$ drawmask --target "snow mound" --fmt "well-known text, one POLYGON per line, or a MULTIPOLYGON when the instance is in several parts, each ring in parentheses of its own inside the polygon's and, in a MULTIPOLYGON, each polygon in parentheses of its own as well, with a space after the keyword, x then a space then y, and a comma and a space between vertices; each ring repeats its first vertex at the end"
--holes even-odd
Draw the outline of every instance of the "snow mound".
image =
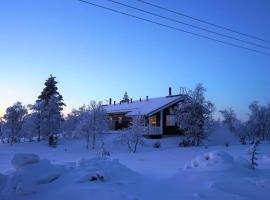
POLYGON ((105 181, 122 182, 132 182, 136 180, 140 177, 139 174, 133 171, 124 165, 120 163, 117 159, 112 160, 108 159, 105 160, 100 158, 95 158, 93 159, 87 160, 83 159, 78 162, 78 170, 83 172, 84 173, 77 181, 77 182, 82 183, 90 181, 94 179, 93 177, 95 177, 99 180, 105 181), (102 177, 104 178, 99 178, 102 177))
POLYGON ((37 190, 44 185, 51 183, 55 181, 60 177, 64 170, 63 166, 56 165, 52 165, 48 160, 39 160, 39 157, 37 155, 29 154, 16 154, 12 160, 12 163, 16 170, 16 171, 11 174, 7 176, 7 180, 3 187, 2 195, 15 195, 13 198, 15 199, 17 195, 24 196, 29 195, 36 194, 37 190))
POLYGON ((184 165, 184 170, 193 169, 213 170, 223 170, 232 167, 234 163, 234 161, 233 157, 229 154, 223 151, 215 151, 207 153, 198 156, 197 157, 184 165))
POLYGON ((12 165, 15 169, 18 169, 25 165, 29 164, 38 163, 40 160, 39 156, 34 154, 15 154, 11 161, 12 165))

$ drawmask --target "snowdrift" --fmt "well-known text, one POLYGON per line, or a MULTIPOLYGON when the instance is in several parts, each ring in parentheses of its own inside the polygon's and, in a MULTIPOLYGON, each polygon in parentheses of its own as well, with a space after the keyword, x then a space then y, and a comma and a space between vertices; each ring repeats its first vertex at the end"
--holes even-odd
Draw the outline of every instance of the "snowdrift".
POLYGON ((249 162, 245 159, 240 157, 236 159, 235 159, 229 154, 223 151, 211 151, 213 152, 206 153, 198 156, 193 159, 185 164, 183 169, 186 170, 191 169, 210 170, 224 170, 232 168, 240 167, 244 167, 248 168, 249 162))
POLYGON ((83 159, 76 163, 77 162, 61 165, 51 164, 47 159, 41 160, 37 155, 31 154, 16 154, 11 161, 15 171, 8 175, 4 175, 0 174, 0 200, 27 199, 73 199, 75 198, 74 194, 77 194, 76 198, 80 196, 83 200, 90 196, 97 196, 93 199, 98 199, 101 197, 105 197, 102 199, 130 199, 125 197, 125 194, 119 189, 114 191, 113 188, 116 188, 114 184, 122 187, 126 185, 134 185, 140 179, 140 175, 121 164, 120 164, 118 160, 105 160, 96 158, 88 160, 83 159), (88 186, 88 190, 85 190, 85 184, 88 186), (109 188, 107 184, 111 185, 109 188), (93 186, 95 189, 93 192, 93 186))

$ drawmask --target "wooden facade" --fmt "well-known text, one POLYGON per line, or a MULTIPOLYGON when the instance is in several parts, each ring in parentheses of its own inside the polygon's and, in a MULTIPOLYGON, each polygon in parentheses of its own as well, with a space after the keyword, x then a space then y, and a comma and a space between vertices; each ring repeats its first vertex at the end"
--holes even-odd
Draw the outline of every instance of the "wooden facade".
MULTIPOLYGON (((148 131, 147 130, 147 135, 150 137, 160 137, 164 135, 183 134, 182 133, 179 129, 176 124, 175 117, 170 111, 174 107, 182 100, 179 96, 176 100, 161 106, 153 110, 149 113, 143 115, 144 117, 145 124, 144 124, 148 131)), ((129 115, 130 111, 122 112, 118 112, 120 111, 115 112, 111 111, 108 114, 109 118, 111 121, 111 129, 114 130, 119 130, 128 128, 132 120, 132 117, 137 115, 129 115)), ((166 98, 171 98, 169 97, 163 97, 166 98)))

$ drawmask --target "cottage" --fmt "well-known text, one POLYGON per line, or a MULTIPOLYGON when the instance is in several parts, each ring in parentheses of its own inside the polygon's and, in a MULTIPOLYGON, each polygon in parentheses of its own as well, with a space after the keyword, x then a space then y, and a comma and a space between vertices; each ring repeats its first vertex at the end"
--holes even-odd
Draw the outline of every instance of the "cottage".
POLYGON ((163 135, 173 134, 177 134, 181 133, 176 124, 175 120, 175 116, 171 112, 172 108, 180 102, 184 100, 184 94, 172 95, 170 87, 168 96, 156 98, 148 98, 148 96, 144 99, 140 99, 133 102, 133 99, 129 99, 126 101, 122 101, 118 103, 112 103, 111 99, 109 100, 109 104, 104 106, 105 109, 111 121, 111 129, 116 130, 127 128, 132 120, 132 117, 140 115, 144 117, 144 124, 147 128, 147 134, 152 137, 160 137, 163 135))

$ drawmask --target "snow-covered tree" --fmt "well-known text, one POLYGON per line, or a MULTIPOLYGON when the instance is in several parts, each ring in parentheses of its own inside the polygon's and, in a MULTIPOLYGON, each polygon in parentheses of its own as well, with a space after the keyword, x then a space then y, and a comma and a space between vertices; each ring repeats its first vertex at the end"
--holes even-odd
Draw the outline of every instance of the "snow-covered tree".
POLYGON ((270 138, 270 106, 259 106, 257 102, 253 102, 249 107, 249 108, 251 112, 249 116, 249 118, 246 124, 246 129, 251 140, 254 140, 254 138, 258 138, 261 140, 269 140, 270 138))
POLYGON ((108 121, 106 113, 104 108, 103 107, 101 102, 99 102, 91 101, 89 105, 86 107, 81 108, 81 110, 79 122, 76 128, 76 132, 86 137, 86 148, 89 149, 90 144, 90 140, 92 137, 92 149, 95 149, 96 143, 96 135, 108 129, 108 121))
POLYGON ((36 124, 36 128, 38 132, 37 131, 38 141, 41 141, 42 131, 41 132, 42 120, 42 115, 46 114, 45 113, 44 111, 45 109, 45 105, 44 101, 38 101, 40 102, 36 102, 34 105, 30 105, 28 106, 31 111, 32 109, 32 113, 35 113, 36 121, 35 120, 36 124))
POLYGON ((71 113, 68 114, 64 121, 62 125, 62 130, 65 136, 65 137, 72 138, 77 137, 80 135, 76 135, 76 128, 80 120, 80 116, 81 110, 80 111, 81 107, 79 110, 75 109, 72 110, 71 113))
POLYGON ((36 102, 38 105, 36 106, 36 110, 39 114, 40 118, 40 134, 46 137, 53 136, 58 133, 59 133, 61 127, 62 117, 61 111, 63 110, 63 106, 65 106, 62 95, 59 94, 57 86, 57 82, 54 77, 51 74, 50 77, 46 80, 45 85, 45 87, 41 93, 41 94, 36 102))
POLYGON ((6 134, 4 134, 8 137, 8 141, 11 145, 15 142, 16 142, 19 136, 19 134, 22 128, 23 120, 28 111, 27 110, 22 104, 21 102, 17 102, 12 106, 8 107, 4 116, 5 123, 5 127, 3 129, 6 134))
POLYGON ((35 137, 39 135, 39 117, 37 112, 33 112, 33 113, 28 114, 24 117, 22 125, 21 134, 24 138, 28 138, 28 139, 30 142, 33 141, 33 137, 35 137))
POLYGON ((223 119, 222 123, 228 128, 231 133, 234 133, 236 129, 237 123, 238 122, 235 112, 232 108, 228 108, 230 109, 225 109, 220 111, 220 112, 222 115, 223 119))
POLYGON ((250 156, 251 154, 250 161, 250 165, 251 169, 254 169, 252 170, 256 169, 257 165, 258 167, 257 159, 258 161, 257 154, 258 154, 257 151, 258 146, 259 142, 259 140, 257 139, 255 139, 250 149, 249 150, 250 156))
POLYGON ((129 97, 127 92, 125 92, 123 97, 121 101, 122 102, 129 102, 129 97))
POLYGON ((144 125, 144 117, 140 115, 132 117, 132 120, 130 125, 129 128, 122 132, 121 139, 122 142, 126 144, 127 144, 129 151, 133 152, 134 154, 137 150, 137 147, 140 143, 142 146, 143 142, 143 134, 144 136, 147 132, 147 128, 144 125))
POLYGON ((177 124, 180 129, 184 130, 187 142, 188 140, 191 145, 195 145, 197 146, 203 143, 202 142, 206 137, 206 131, 209 127, 209 122, 212 118, 212 114, 214 110, 214 105, 210 101, 206 101, 204 95, 205 89, 202 84, 198 84, 194 91, 190 91, 188 94, 183 96, 184 97, 183 101, 179 103, 173 111, 176 116, 176 120, 177 124))

